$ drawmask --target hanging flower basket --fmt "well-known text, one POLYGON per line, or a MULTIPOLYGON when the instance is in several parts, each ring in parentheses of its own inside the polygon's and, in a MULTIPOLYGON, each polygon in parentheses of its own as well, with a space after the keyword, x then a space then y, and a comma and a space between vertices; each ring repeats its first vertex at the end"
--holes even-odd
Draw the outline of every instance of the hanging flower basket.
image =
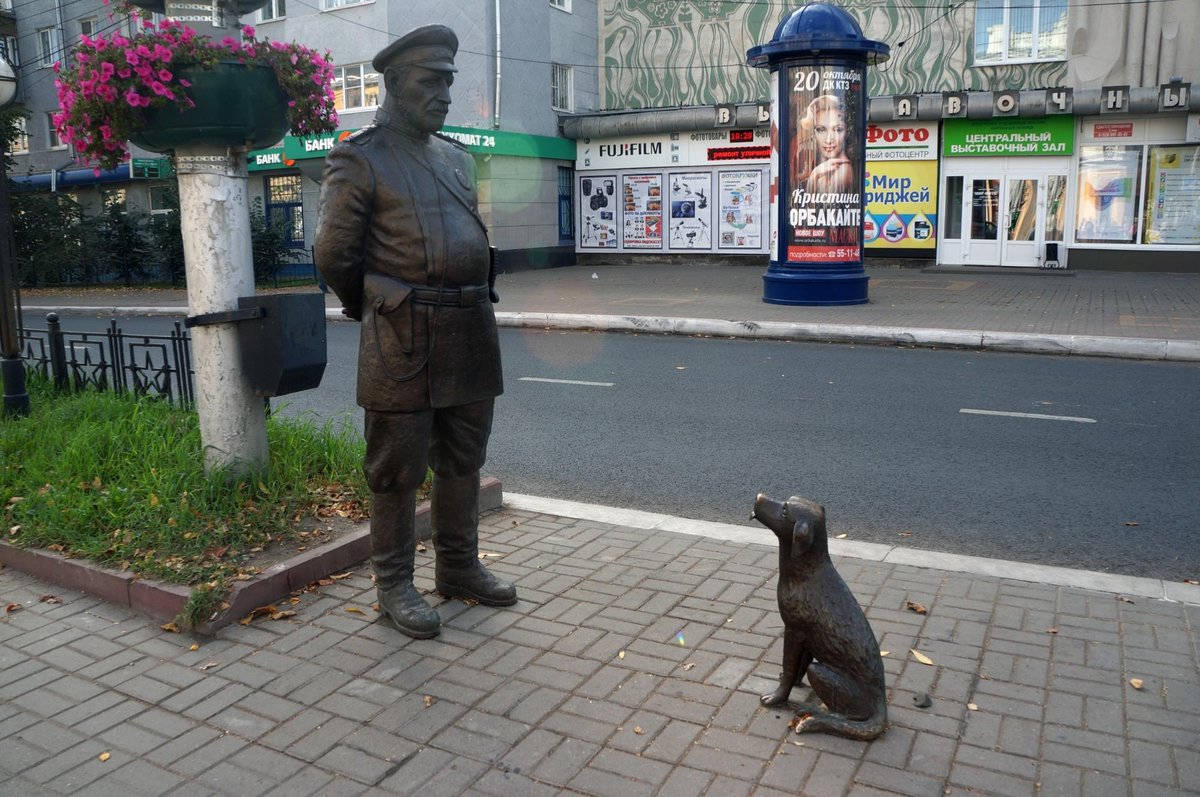
POLYGON ((187 92, 195 107, 181 109, 173 105, 147 109, 144 128, 129 135, 129 142, 153 152, 166 152, 183 147, 201 145, 231 147, 248 145, 252 148, 268 147, 280 141, 289 128, 287 98, 270 67, 244 64, 234 61, 221 61, 209 68, 192 65, 177 69, 178 76, 190 83, 187 92))
POLYGON ((288 129, 300 136, 334 131, 338 122, 332 88, 333 72, 328 53, 320 54, 300 44, 255 39, 253 28, 243 26, 241 41, 228 36, 218 43, 171 19, 155 24, 145 20, 137 35, 82 36, 66 62, 54 64, 60 108, 53 121, 64 140, 71 143, 80 162, 90 162, 98 169, 112 169, 130 156, 128 142, 158 152, 194 145, 266 147, 277 142, 288 129))

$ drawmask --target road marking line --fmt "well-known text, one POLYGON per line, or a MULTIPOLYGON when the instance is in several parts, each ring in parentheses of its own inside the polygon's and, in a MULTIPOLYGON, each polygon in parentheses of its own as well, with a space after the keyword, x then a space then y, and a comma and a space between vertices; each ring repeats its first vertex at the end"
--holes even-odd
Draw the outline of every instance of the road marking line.
POLYGON ((961 408, 959 412, 965 414, 970 414, 1011 417, 1063 421, 1081 423, 1098 423, 1095 419, 1083 417, 1063 416, 1030 413, 997 411, 961 408))
POLYGON ((564 384, 585 386, 612 387, 616 384, 612 382, 602 382, 545 378, 531 377, 520 377, 517 381, 536 382, 558 384, 564 384))

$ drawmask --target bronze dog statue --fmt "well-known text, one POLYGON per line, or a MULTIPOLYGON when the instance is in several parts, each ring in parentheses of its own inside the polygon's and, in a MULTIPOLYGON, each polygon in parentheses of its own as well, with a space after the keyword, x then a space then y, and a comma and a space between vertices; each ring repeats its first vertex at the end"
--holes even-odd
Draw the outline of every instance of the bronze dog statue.
POLYGON ((885 731, 887 722, 886 696, 883 665, 877 641, 864 612, 829 558, 825 514, 822 505, 796 495, 781 503, 760 493, 756 498, 752 517, 773 531, 779 539, 780 565, 777 596, 784 627, 783 669, 777 690, 760 698, 764 706, 785 705, 793 688, 804 676, 825 708, 803 706, 795 727, 797 732, 825 732, 859 740, 871 740, 885 731))

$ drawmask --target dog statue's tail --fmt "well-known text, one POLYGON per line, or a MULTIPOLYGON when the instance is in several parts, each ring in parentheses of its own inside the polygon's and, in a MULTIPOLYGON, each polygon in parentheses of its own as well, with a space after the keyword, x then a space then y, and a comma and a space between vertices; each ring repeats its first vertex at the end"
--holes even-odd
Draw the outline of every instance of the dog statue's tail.
POLYGON ((795 724, 796 733, 821 732, 833 734, 860 741, 869 741, 879 736, 886 730, 887 722, 886 705, 880 705, 870 717, 860 720, 854 720, 841 715, 818 710, 801 717, 795 724))

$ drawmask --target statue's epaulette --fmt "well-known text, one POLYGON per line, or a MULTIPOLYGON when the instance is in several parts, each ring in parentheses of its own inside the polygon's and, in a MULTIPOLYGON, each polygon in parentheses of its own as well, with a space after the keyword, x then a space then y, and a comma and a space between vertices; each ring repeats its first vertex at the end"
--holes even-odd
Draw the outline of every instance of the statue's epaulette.
POLYGON ((380 129, 380 125, 372 124, 366 127, 358 129, 343 139, 344 142, 365 143, 380 129))
POLYGON ((460 141, 440 132, 433 133, 436 137, 453 145, 465 152, 469 151, 468 150, 467 146, 460 141))

